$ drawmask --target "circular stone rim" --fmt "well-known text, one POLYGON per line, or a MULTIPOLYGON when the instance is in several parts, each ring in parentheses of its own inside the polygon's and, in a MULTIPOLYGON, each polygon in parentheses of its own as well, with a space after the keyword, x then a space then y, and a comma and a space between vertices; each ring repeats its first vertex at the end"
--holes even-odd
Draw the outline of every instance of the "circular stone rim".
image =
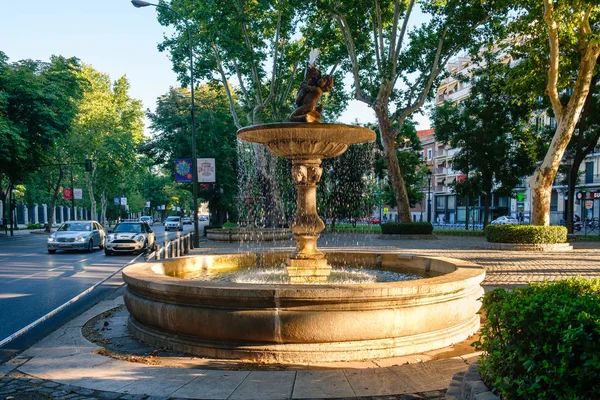
POLYGON ((237 137, 248 142, 266 144, 272 142, 284 140, 297 140, 295 141, 310 140, 339 143, 351 145, 374 141, 376 138, 376 133, 367 128, 352 125, 340 124, 279 122, 247 126, 238 130, 237 137))

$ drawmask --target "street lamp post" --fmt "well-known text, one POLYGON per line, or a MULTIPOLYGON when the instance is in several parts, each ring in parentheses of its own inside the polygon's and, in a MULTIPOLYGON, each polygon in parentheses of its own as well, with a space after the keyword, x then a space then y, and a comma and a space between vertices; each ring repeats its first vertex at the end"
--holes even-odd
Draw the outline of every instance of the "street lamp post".
POLYGON ((193 166, 192 177, 193 181, 192 183, 194 210, 193 214, 194 226, 194 247, 199 247, 199 234, 198 211, 198 182, 197 169, 196 146, 195 123, 195 117, 194 106, 195 102, 194 95, 194 78, 193 55, 191 33, 187 19, 169 6, 162 4, 155 4, 139 0, 131 0, 131 3, 137 8, 151 6, 158 8, 164 8, 178 16, 181 21, 185 24, 188 37, 189 56, 190 68, 190 81, 191 103, 190 107, 192 127, 192 145, 191 149, 192 153, 192 168, 193 166))
POLYGON ((428 187, 427 206, 427 222, 431 223, 431 182, 432 174, 431 170, 427 170, 428 187))
POLYGON ((574 160, 571 156, 566 159, 566 163, 568 167, 567 171, 568 177, 567 191, 566 214, 566 225, 568 233, 572 234, 574 230, 573 222, 574 216, 574 183, 572 177, 572 171, 574 160))

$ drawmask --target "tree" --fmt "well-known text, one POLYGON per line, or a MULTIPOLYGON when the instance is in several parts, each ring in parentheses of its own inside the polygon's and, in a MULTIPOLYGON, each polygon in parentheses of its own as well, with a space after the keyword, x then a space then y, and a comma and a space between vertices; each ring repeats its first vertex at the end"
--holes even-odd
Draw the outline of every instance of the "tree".
MULTIPOLYGON (((238 129, 242 127, 241 117, 245 115, 248 124, 276 121, 281 121, 290 110, 292 88, 301 67, 300 59, 307 51, 301 51, 292 38, 298 21, 291 1, 273 2, 198 2, 190 0, 178 0, 171 2, 170 6, 191 21, 196 72, 199 77, 206 80, 220 82, 228 98, 230 111, 235 125, 238 129), (231 79, 237 80, 239 104, 232 90, 231 79)), ((283 218, 278 181, 274 180, 276 164, 275 158, 261 144, 252 144, 256 176, 250 178, 248 183, 258 182, 264 205, 268 225, 280 224, 283 218)), ((183 83, 189 83, 185 60, 188 56, 185 27, 177 15, 165 8, 159 8, 159 20, 162 24, 175 26, 178 33, 161 44, 160 49, 170 49, 175 69, 183 83)), ((247 145, 240 143, 243 148, 247 145)))
POLYGON ((484 35, 485 24, 497 22, 492 7, 493 3, 469 0, 425 1, 421 4, 421 10, 429 17, 429 21, 411 30, 416 0, 342 2, 331 0, 320 0, 313 19, 307 30, 314 30, 315 42, 327 43, 331 40, 343 39, 347 51, 348 61, 344 64, 352 74, 354 98, 374 109, 381 134, 388 174, 395 193, 400 221, 411 222, 410 205, 406 181, 396 154, 396 145, 400 140, 403 124, 424 105, 425 101, 433 94, 432 89, 439 77, 443 75, 446 63, 462 48, 477 47, 475 41, 484 35), (332 24, 337 25, 339 34, 331 36, 332 24))
POLYGON ((462 172, 466 179, 456 183, 456 190, 459 195, 474 196, 483 196, 485 200, 484 225, 489 222, 490 199, 493 193, 502 196, 510 195, 514 187, 520 183, 522 178, 533 171, 535 159, 535 143, 532 133, 526 128, 531 110, 528 103, 510 95, 505 89, 509 85, 508 74, 510 67, 503 62, 495 63, 489 58, 488 63, 473 74, 471 92, 468 98, 456 104, 448 102, 432 111, 432 119, 436 140, 458 149, 453 159, 453 169, 462 172))
POLYGON ((334 230, 336 221, 342 219, 357 219, 365 215, 365 201, 364 197, 367 191, 367 182, 366 177, 370 171, 373 161, 374 147, 372 143, 351 146, 344 154, 336 158, 323 160, 323 173, 318 194, 318 203, 323 217, 331 220, 332 230, 334 230))
POLYGON ((514 17, 507 29, 513 40, 507 43, 507 47, 516 59, 521 61, 515 70, 516 77, 515 84, 518 88, 535 96, 544 95, 548 97, 556 123, 555 131, 545 156, 529 180, 532 193, 532 211, 531 222, 536 225, 550 225, 550 203, 552 186, 566 149, 580 120, 581 113, 589 93, 594 72, 598 68, 597 61, 600 54, 600 7, 596 0, 568 0, 554 1, 521 0, 514 3, 509 9, 514 17), (573 91, 570 96, 560 96, 566 91, 573 91))
POLYGON ((80 68, 79 61, 75 58, 66 58, 59 56, 52 56, 49 62, 26 60, 10 63, 6 55, 0 51, 0 182, 9 182, 0 192, 6 197, 16 182, 27 182, 31 174, 44 165, 58 163, 50 156, 58 154, 51 151, 59 140, 69 134, 72 121, 77 111, 82 89, 77 73, 80 68))
POLYGON ((86 157, 93 160, 93 170, 85 175, 91 210, 93 219, 97 219, 97 201, 96 196, 100 196, 100 220, 105 221, 107 205, 112 194, 121 195, 119 188, 138 166, 137 150, 143 139, 143 118, 144 114, 141 101, 131 98, 128 93, 130 86, 125 76, 112 83, 108 74, 103 74, 84 64, 79 74, 81 80, 85 82, 85 89, 78 113, 74 121, 73 131, 69 138, 68 146, 72 162, 81 164, 86 157))
MULTIPOLYGON (((229 104, 223 89, 217 86, 203 85, 196 89, 196 138, 197 158, 215 158, 217 175, 217 182, 208 188, 199 190, 199 197, 209 202, 211 213, 216 219, 213 223, 223 223, 228 214, 238 214, 235 210, 238 201, 237 172, 238 165, 236 150, 236 128, 229 112, 229 104)), ((169 92, 159 98, 155 113, 149 114, 152 129, 156 134, 141 147, 144 153, 162 167, 166 174, 172 178, 175 159, 191 157, 191 124, 189 91, 171 88, 169 92)), ((187 185, 186 189, 191 191, 191 185, 187 185)))

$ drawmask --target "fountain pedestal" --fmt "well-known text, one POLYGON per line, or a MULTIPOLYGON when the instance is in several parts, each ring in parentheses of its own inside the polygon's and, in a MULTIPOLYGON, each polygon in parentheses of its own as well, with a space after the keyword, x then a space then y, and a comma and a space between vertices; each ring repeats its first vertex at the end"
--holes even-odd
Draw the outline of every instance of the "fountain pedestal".
POLYGON ((338 124, 304 123, 276 123, 250 126, 239 130, 238 137, 246 141, 264 144, 271 153, 292 160, 292 174, 297 190, 297 206, 296 217, 292 225, 292 230, 296 243, 296 249, 287 261, 286 270, 291 283, 304 283, 325 282, 331 270, 322 252, 318 250, 316 243, 325 225, 318 215, 316 205, 316 189, 322 173, 321 163, 323 158, 337 157, 346 151, 349 145, 362 143, 374 140, 376 136, 373 131, 361 127, 338 124))

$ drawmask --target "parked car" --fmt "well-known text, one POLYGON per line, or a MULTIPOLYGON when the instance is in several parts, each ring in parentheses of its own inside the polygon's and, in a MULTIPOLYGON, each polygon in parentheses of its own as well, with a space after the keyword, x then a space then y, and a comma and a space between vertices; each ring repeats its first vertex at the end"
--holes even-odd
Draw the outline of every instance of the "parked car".
POLYGON ((89 252, 93 251, 94 247, 104 248, 106 235, 104 229, 97 221, 69 221, 65 222, 51 235, 47 238, 47 249, 48 253, 52 254, 59 250, 86 250, 89 252))
POLYGON ((185 217, 182 219, 182 223, 185 225, 192 225, 193 223, 192 219, 189 217, 185 217))
POLYGON ((370 217, 369 219, 369 223, 372 224, 378 224, 380 223, 380 219, 377 217, 370 217))
POLYGON ((144 222, 150 226, 153 226, 154 222, 153 218, 150 216, 141 216, 139 220, 140 222, 144 222))
POLYGON ((163 224, 164 224, 165 231, 169 231, 173 229, 181 231, 183 230, 183 223, 181 217, 177 216, 171 216, 166 219, 165 220, 163 224))
POLYGON ((121 222, 115 226, 112 232, 106 237, 106 241, 104 251, 107 256, 114 253, 127 252, 141 252, 154 249, 156 245, 155 240, 155 235, 152 229, 144 222, 121 222))
POLYGON ((492 221, 491 224, 496 225, 513 224, 517 224, 519 223, 517 219, 511 216, 501 216, 492 221))

